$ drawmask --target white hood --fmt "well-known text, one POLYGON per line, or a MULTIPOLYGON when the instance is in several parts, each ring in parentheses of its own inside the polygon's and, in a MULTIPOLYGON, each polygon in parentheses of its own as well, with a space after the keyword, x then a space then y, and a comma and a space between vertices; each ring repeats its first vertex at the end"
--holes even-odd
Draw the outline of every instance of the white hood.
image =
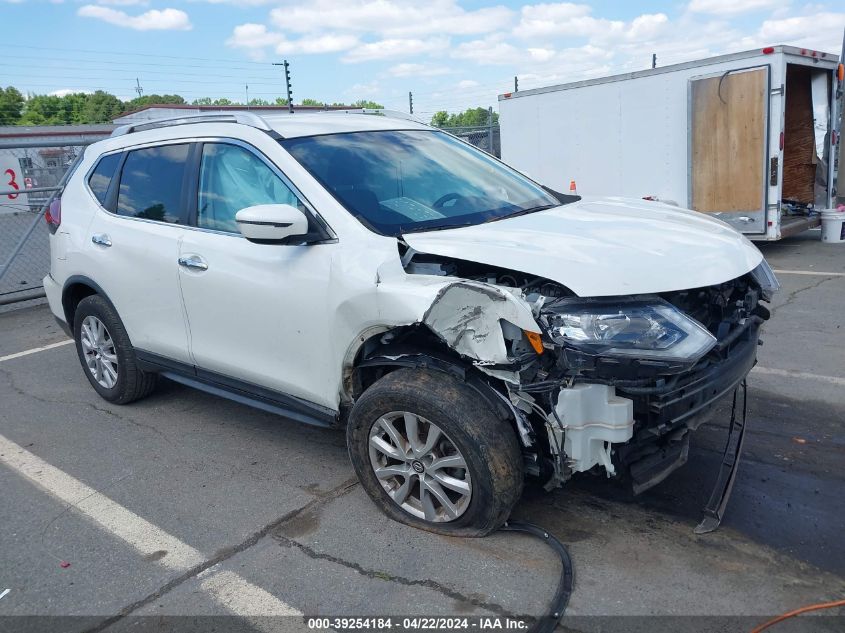
POLYGON ((544 277, 562 284, 581 297, 644 294, 709 286, 736 278, 755 268, 762 260, 762 254, 749 240, 726 224, 700 213, 654 202, 616 198, 588 199, 544 211, 468 227, 408 234, 402 237, 415 251, 482 263, 544 277))

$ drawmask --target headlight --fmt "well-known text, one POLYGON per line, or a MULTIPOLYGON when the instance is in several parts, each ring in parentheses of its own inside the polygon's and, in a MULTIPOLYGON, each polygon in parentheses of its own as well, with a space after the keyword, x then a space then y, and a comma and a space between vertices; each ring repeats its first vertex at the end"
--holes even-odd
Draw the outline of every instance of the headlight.
POLYGON ((764 258, 759 265, 751 272, 752 278, 760 285, 763 300, 769 302, 772 300, 774 293, 780 289, 780 285, 773 271, 764 258))
POLYGON ((716 339, 708 330, 664 300, 657 298, 653 300, 564 300, 548 307, 546 312, 550 335, 554 342, 571 346, 593 354, 632 356, 650 359, 685 361, 695 361, 709 351, 716 343, 716 339))

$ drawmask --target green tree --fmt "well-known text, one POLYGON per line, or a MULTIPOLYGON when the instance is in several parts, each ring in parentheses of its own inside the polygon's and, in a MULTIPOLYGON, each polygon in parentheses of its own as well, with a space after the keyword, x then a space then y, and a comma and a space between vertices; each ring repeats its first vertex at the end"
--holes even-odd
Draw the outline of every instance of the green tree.
POLYGON ((0 125, 13 125, 18 123, 21 117, 24 106, 24 96, 15 88, 10 86, 6 88, 0 88, 0 125))
POLYGON ((32 95, 31 93, 25 103, 24 112, 18 123, 25 125, 57 125, 66 124, 70 122, 66 117, 63 105, 63 98, 53 95, 32 95))
POLYGON ((202 97, 204 98, 195 99, 192 101, 192 105, 199 105, 204 106, 211 105, 213 104, 213 100, 209 97, 202 97))
POLYGON ((254 98, 249 101, 249 105, 252 106, 266 106, 270 105, 269 101, 266 100, 261 98, 254 98))
POLYGON ((134 110, 142 108, 149 105, 170 104, 185 104, 186 102, 182 96, 174 94, 165 94, 163 95, 155 94, 141 96, 133 99, 125 103, 126 110, 134 110))
POLYGON ((274 104, 280 106, 284 106, 288 105, 288 100, 285 98, 281 97, 277 97, 275 100, 274 104))
POLYGON ((306 98, 302 100, 300 105, 307 106, 325 106, 325 103, 315 99, 310 98, 306 98))
MULTIPOLYGON (((456 114, 449 114, 445 111, 439 111, 434 114, 431 120, 431 124, 438 127, 459 127, 484 126, 489 124, 489 112, 487 108, 479 107, 471 108, 456 114)), ((493 112, 493 123, 498 124, 498 113, 493 112)))
POLYGON ((124 111, 124 104, 115 96, 100 90, 88 96, 82 112, 83 123, 108 123, 124 111))
POLYGON ((353 107, 369 109, 383 109, 384 107, 383 105, 371 100, 356 100, 352 105, 353 107))
POLYGON ((431 121, 431 125, 438 127, 447 127, 449 120, 449 115, 447 111, 436 111, 432 117, 431 121))

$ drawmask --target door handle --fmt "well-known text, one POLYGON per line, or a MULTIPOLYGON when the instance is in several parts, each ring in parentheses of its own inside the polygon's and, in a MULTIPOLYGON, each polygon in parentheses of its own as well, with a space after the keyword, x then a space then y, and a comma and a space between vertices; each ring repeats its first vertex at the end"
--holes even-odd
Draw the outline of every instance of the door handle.
POLYGON ((112 243, 109 236, 106 234, 94 234, 91 239, 92 243, 102 246, 107 247, 111 247, 112 243))
POLYGON ((197 270, 204 271, 208 269, 207 263, 198 255, 189 255, 178 258, 178 263, 181 267, 197 270))

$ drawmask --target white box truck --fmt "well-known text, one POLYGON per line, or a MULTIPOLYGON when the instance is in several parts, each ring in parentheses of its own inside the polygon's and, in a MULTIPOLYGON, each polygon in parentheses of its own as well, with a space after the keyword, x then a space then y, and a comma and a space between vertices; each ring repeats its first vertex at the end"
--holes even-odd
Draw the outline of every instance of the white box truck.
POLYGON ((630 73, 499 95, 502 160, 552 189, 565 191, 574 180, 580 194, 660 199, 717 216, 755 240, 775 240, 820 225, 818 210, 832 206, 835 132, 833 127, 836 92, 842 73, 835 55, 807 49, 777 46, 630 73))

